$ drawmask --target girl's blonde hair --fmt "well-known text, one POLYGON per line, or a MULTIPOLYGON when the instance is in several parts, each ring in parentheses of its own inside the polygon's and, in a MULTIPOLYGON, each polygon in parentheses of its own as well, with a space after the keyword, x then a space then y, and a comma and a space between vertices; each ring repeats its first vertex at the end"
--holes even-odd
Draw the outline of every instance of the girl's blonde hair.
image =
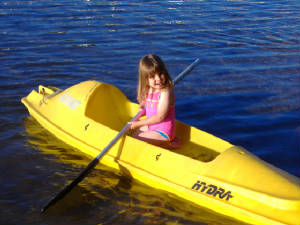
POLYGON ((156 55, 152 54, 148 54, 141 59, 139 63, 139 78, 137 94, 137 98, 140 104, 144 101, 149 90, 149 86, 148 81, 149 76, 157 73, 161 75, 161 73, 165 75, 166 82, 164 88, 168 88, 173 87, 173 83, 169 73, 168 72, 164 63, 160 57, 156 55))

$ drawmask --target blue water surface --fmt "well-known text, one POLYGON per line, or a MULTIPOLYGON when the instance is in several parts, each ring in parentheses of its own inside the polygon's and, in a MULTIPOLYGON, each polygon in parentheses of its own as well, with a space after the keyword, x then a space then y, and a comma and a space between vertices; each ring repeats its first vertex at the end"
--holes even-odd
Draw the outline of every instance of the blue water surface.
POLYGON ((161 191, 152 189, 135 181, 129 181, 121 175, 103 166, 95 171, 61 203, 44 216, 39 213, 40 208, 58 191, 77 176, 78 172, 88 164, 90 159, 58 140, 42 128, 31 118, 20 100, 40 84, 65 88, 82 81, 92 79, 110 83, 121 89, 131 101, 136 101, 137 67, 139 59, 145 54, 154 53, 162 56, 173 78, 196 58, 200 58, 200 64, 176 88, 176 115, 177 119, 213 134, 234 144, 239 145, 268 162, 300 178, 299 136, 300 82, 300 2, 296 0, 272 0, 268 1, 250 0, 220 0, 204 1, 200 0, 144 1, 78 0, 51 0, 31 1, 1 0, 0 5, 0 153, 1 162, 0 189, 0 224, 167 224, 243 224, 228 217, 219 215, 211 211, 180 200, 161 191))

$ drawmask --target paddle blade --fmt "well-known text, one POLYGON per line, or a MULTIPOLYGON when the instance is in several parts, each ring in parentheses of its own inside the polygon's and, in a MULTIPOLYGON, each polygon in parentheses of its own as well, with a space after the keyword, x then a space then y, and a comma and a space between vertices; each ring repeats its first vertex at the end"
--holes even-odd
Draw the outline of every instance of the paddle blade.
POLYGON ((53 205, 60 200, 67 194, 80 182, 84 179, 91 170, 92 169, 96 166, 99 161, 98 158, 96 158, 91 162, 90 162, 88 166, 83 170, 75 180, 64 188, 41 209, 41 212, 44 213, 49 207, 53 205))

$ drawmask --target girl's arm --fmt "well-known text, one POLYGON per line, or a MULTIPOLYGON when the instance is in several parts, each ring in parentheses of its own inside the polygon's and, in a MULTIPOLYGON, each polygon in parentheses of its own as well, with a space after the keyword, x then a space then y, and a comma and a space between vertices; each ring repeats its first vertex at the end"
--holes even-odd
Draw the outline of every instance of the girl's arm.
POLYGON ((161 122, 162 121, 167 117, 170 105, 173 103, 171 102, 173 97, 172 92, 169 88, 168 90, 164 91, 161 92, 160 99, 158 105, 157 113, 154 115, 148 118, 138 121, 132 122, 131 125, 131 129, 134 129, 142 126, 149 125, 161 122))
POLYGON ((140 115, 141 118, 142 116, 146 115, 145 105, 145 101, 142 101, 139 105, 139 109, 137 110, 142 111, 140 115))

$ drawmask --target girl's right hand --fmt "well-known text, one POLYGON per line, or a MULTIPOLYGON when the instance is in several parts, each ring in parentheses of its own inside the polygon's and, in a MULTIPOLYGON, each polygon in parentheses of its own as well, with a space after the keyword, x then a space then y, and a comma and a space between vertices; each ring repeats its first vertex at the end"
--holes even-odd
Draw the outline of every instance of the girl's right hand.
POLYGON ((133 130, 139 127, 139 122, 137 121, 131 121, 133 122, 128 122, 129 126, 130 124, 130 129, 133 130))

